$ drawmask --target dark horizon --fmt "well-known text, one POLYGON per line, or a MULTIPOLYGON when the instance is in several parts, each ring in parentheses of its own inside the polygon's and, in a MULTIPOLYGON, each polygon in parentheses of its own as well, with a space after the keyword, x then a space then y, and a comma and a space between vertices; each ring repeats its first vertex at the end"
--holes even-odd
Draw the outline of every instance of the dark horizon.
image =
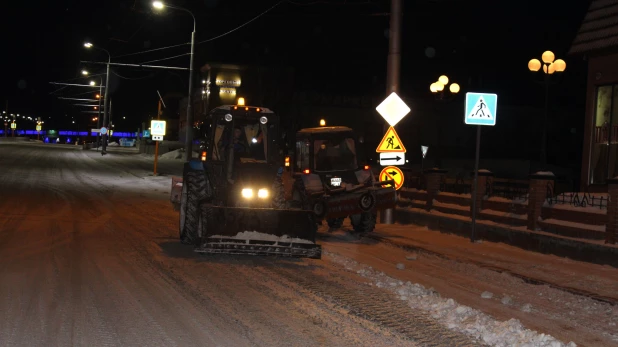
MULTIPOLYGON (((463 91, 485 91, 498 93, 503 105, 543 107, 543 90, 533 82, 536 77, 527 70, 527 62, 548 49, 567 62, 567 69, 558 87, 552 89, 552 99, 558 107, 584 109, 586 62, 580 57, 571 57, 566 54, 588 6, 589 1, 557 7, 550 3, 477 1, 472 4, 451 0, 430 0, 416 3, 404 3, 401 72, 401 97, 431 100, 430 84, 443 73, 460 84, 463 91), (431 50, 436 56, 427 57, 431 50)), ((386 60, 388 49, 389 1, 310 1, 228 2, 206 0, 202 2, 174 1, 176 5, 185 6, 195 13, 197 21, 197 43, 218 36, 240 26, 276 4, 269 12, 238 30, 212 41, 196 45, 195 69, 210 61, 292 67, 295 71, 295 90, 356 95, 382 95, 385 89, 386 60)), ((188 53, 189 45, 142 54, 123 56, 132 53, 189 42, 192 25, 191 16, 180 11, 152 12, 150 0, 98 2, 97 7, 78 1, 50 4, 43 2, 35 13, 26 3, 15 4, 3 25, 6 32, 11 32, 6 47, 8 52, 21 52, 3 55, 4 66, 9 68, 2 83, 2 110, 9 99, 9 112, 47 119, 51 116, 50 125, 61 127, 56 121, 64 114, 77 117, 81 110, 50 95, 56 88, 48 83, 78 78, 84 66, 80 61, 105 61, 105 53, 83 49, 83 42, 90 41, 110 51, 114 63, 141 63, 188 53), (27 30, 16 30, 26 24, 33 26, 27 30)), ((149 115, 156 112, 156 91, 186 93, 187 71, 140 70, 114 67, 110 78, 110 93, 113 97, 114 118, 127 117, 126 127, 135 128, 149 115)), ((188 56, 159 61, 152 64, 188 67, 188 56)), ((63 96, 81 95, 87 91, 82 88, 67 88, 56 94, 63 96)), ((579 132, 584 127, 581 118, 565 119, 579 132)))

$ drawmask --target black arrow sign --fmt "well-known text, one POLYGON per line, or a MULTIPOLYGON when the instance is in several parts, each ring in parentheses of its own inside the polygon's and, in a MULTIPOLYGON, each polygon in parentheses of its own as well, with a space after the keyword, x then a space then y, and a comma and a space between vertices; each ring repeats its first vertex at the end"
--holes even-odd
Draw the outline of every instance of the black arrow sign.
POLYGON ((391 176, 396 176, 397 174, 397 172, 396 171, 392 171, 387 173, 391 176))
POLYGON ((381 161, 391 160, 395 160, 398 161, 402 159, 401 157, 397 156, 396 157, 386 158, 382 158, 381 161))

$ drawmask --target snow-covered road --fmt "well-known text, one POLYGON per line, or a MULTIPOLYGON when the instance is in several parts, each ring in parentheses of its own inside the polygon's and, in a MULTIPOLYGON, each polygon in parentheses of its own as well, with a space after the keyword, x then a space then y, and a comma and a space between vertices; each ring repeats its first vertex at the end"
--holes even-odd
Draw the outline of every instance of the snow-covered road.
POLYGON ((459 346, 565 346, 575 336, 581 336, 585 344, 610 345, 613 337, 601 334, 605 329, 593 326, 594 310, 603 310, 611 323, 615 314, 611 305, 591 305, 585 310, 574 303, 573 314, 587 314, 586 324, 572 327, 551 303, 538 299, 539 294, 566 302, 574 297, 518 282, 504 276, 488 274, 477 268, 420 255, 406 260, 407 251, 370 240, 357 241, 344 232, 319 236, 324 252, 323 260, 297 260, 244 256, 199 256, 178 241, 178 216, 169 203, 170 175, 181 173, 182 161, 170 159, 159 161, 160 176, 152 177, 152 161, 147 156, 114 152, 102 157, 98 152, 31 144, 0 144, 0 346, 169 346, 209 345, 224 346, 459 346), (511 298, 506 304, 482 298, 479 291, 490 290, 497 296, 511 298), (543 333, 550 333, 563 339, 562 343, 543 333), (567 328, 576 334, 561 333, 567 328))
MULTIPOLYGON (((388 318, 403 321, 401 303, 385 291, 364 287, 359 276, 330 261, 288 260, 253 257, 202 257, 177 241, 177 214, 168 203, 169 177, 147 177, 152 163, 135 155, 110 154, 102 158, 97 152, 13 144, 0 147, 0 346, 177 346, 200 345, 235 346, 341 346, 360 345, 383 346, 416 346, 408 337, 422 337, 422 329, 433 328, 432 338, 442 346, 475 345, 470 338, 447 329, 428 318, 407 331, 400 332, 349 312, 377 297, 381 298, 381 304, 399 306, 399 313, 388 318)), ((180 171, 180 161, 161 162, 160 172, 180 171)))

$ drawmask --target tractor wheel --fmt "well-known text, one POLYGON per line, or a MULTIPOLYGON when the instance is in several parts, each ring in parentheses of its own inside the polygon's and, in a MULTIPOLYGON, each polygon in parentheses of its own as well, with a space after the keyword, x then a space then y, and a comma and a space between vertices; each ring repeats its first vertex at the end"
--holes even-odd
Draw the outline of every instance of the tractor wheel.
POLYGON ((329 227, 334 229, 339 228, 341 228, 342 224, 343 224, 344 218, 335 218, 331 219, 328 219, 327 222, 329 227))
POLYGON ((208 236, 213 233, 209 231, 208 227, 214 225, 214 218, 212 205, 208 203, 202 203, 200 207, 199 221, 198 226, 198 236, 194 244, 199 247, 204 241, 208 236))
POLYGON ((375 227, 376 221, 377 216, 369 211, 364 213, 358 214, 350 216, 351 223, 355 232, 360 233, 367 233, 373 231, 375 227))
POLYGON ((200 236, 200 203, 208 196, 206 177, 202 171, 189 171, 184 174, 180 211, 180 239, 182 244, 195 244, 200 236))

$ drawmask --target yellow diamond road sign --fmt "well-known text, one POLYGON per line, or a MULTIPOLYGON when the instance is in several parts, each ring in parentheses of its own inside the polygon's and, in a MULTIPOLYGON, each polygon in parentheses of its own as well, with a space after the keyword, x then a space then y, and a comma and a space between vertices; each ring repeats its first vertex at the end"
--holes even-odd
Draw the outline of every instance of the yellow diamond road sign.
POLYGON ((394 126, 411 111, 411 110, 399 96, 394 92, 393 92, 379 105, 375 108, 378 112, 390 125, 390 126, 394 126))

